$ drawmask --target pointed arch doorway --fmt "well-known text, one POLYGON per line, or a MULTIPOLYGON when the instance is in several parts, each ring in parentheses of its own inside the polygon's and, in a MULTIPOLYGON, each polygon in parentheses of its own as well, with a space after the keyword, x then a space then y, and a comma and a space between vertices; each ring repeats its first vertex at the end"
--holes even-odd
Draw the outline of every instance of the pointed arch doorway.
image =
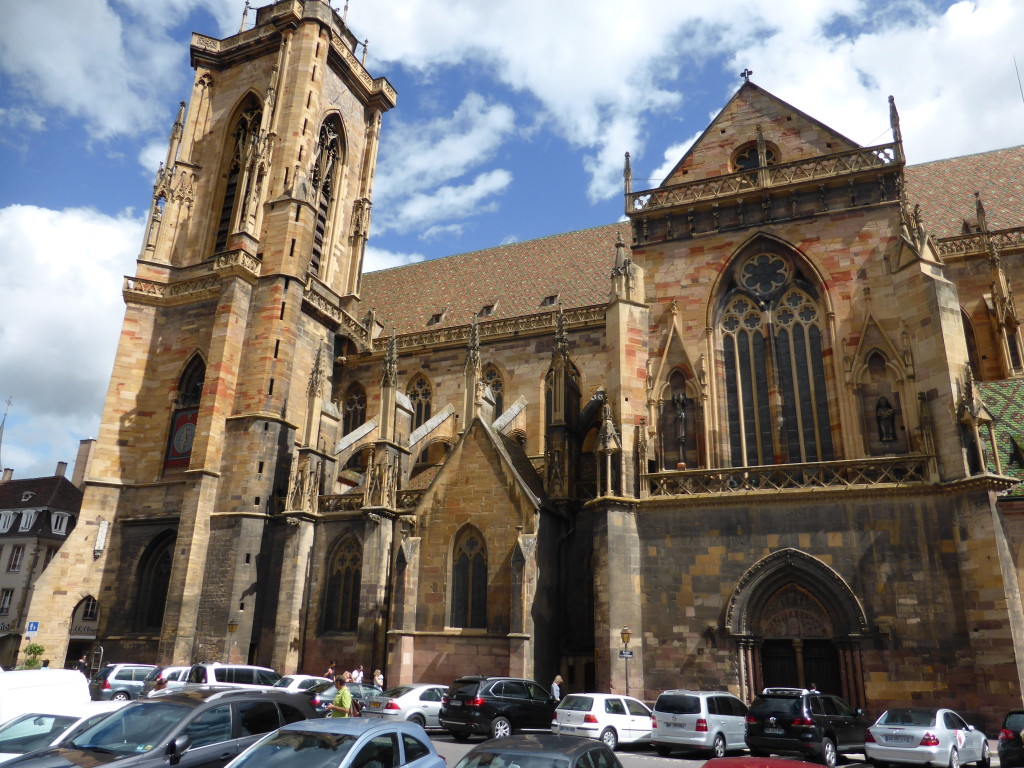
POLYGON ((866 705, 860 653, 860 639, 866 635, 866 616, 853 591, 837 573, 819 560, 799 550, 785 549, 771 554, 753 565, 740 580, 728 605, 726 620, 727 630, 737 642, 742 694, 748 701, 764 687, 815 687, 819 690, 841 696, 857 708, 866 705))

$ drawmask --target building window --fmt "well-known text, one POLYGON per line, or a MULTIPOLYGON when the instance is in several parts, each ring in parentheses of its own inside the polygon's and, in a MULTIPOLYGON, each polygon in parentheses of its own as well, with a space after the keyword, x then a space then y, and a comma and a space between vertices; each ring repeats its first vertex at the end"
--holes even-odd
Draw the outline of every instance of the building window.
POLYGON ((420 375, 413 380, 406 392, 414 409, 414 414, 412 428, 415 430, 431 418, 431 404, 432 392, 430 383, 424 376, 420 375))
POLYGON ((355 536, 348 535, 340 542, 330 562, 327 582, 324 617, 324 630, 330 632, 356 632, 359 615, 359 601, 361 585, 362 555, 362 546, 355 536))
POLYGON ((58 547, 47 547, 44 556, 44 561, 43 566, 44 568, 49 565, 49 564, 56 555, 58 551, 58 547))
POLYGON ((482 307, 477 316, 483 317, 492 316, 494 313, 496 305, 492 303, 482 307))
POLYGON ((199 407, 205 382, 205 362, 199 354, 195 354, 186 366, 179 380, 177 397, 172 415, 167 451, 164 464, 165 470, 188 469, 198 422, 199 407))
POLYGON ((8 560, 7 571, 10 572, 20 572, 25 548, 22 544, 13 546, 8 560))
POLYGON ((346 392, 343 404, 343 433, 348 434, 364 424, 366 420, 366 391, 359 383, 353 383, 346 392))
POLYGON ((227 179, 215 243, 215 251, 221 251, 226 248, 229 235, 239 227, 240 209, 244 209, 247 195, 251 195, 258 153, 260 128, 262 121, 262 108, 255 97, 250 96, 243 107, 231 137, 231 143, 228 149, 229 157, 226 175, 227 179))
POLYGON ((21 521, 18 529, 20 533, 30 531, 37 517, 38 513, 36 510, 24 510, 21 514, 21 521))
POLYGON ((823 334, 823 314, 808 285, 797 276, 788 260, 776 253, 759 253, 740 262, 734 273, 735 288, 728 297, 719 320, 731 461, 733 466, 829 461, 835 459, 832 439, 826 387, 823 334))
POLYGON ((58 535, 62 535, 66 534, 70 515, 64 513, 54 512, 51 515, 51 522, 52 532, 58 535))
POLYGON ((466 528, 459 537, 453 552, 452 626, 467 628, 486 628, 487 588, 487 571, 486 556, 481 535, 474 528, 466 528))
POLYGON ((494 402, 494 414, 496 418, 504 412, 504 387, 503 380, 497 368, 493 365, 488 365, 483 372, 483 379, 486 385, 490 388, 494 402))
POLYGON ((88 596, 83 600, 82 613, 82 619, 85 621, 96 621, 98 616, 98 602, 93 596, 88 596))
POLYGON ((541 307, 553 306, 557 304, 559 298, 559 294, 551 294, 543 298, 540 304, 541 307))
POLYGON ((314 151, 311 175, 311 183, 314 191, 316 203, 316 217, 313 241, 313 247, 309 270, 314 276, 320 277, 322 272, 321 265, 325 244, 330 242, 330 228, 334 218, 334 203, 338 183, 338 168, 342 159, 341 129, 336 117, 332 117, 321 126, 317 145, 314 151))
POLYGON ((438 325, 443 321, 444 315, 443 311, 431 315, 427 322, 428 326, 438 325))
POLYGON ((11 529, 16 513, 13 511, 0 512, 0 533, 6 533, 11 529))
MULTIPOLYGON (((733 166, 734 172, 740 172, 746 170, 753 170, 759 168, 759 160, 757 146, 757 142, 751 142, 742 146, 733 157, 733 166)), ((775 150, 770 146, 765 146, 766 162, 767 165, 776 165, 778 161, 775 150)))
POLYGON ((6 588, 0 591, 0 616, 6 616, 10 614, 10 609, 13 599, 14 590, 11 588, 6 588))

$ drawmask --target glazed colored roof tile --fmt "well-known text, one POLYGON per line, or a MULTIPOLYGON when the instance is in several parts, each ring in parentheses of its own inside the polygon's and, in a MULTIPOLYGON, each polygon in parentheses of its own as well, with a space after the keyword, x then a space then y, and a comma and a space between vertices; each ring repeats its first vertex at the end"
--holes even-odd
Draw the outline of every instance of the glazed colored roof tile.
MULTIPOLYGON (((1019 479, 1023 482, 1008 493, 1014 496, 1024 496, 1024 379, 1017 378, 998 381, 979 382, 977 386, 983 402, 992 416, 995 430, 1002 475, 1019 479)), ((996 472, 995 461, 990 458, 988 464, 988 471, 996 472)))
MULTIPOLYGON (((400 334, 465 325, 485 306, 494 305, 494 313, 481 319, 520 317, 553 310, 542 304, 545 298, 556 295, 565 308, 599 305, 608 300, 616 239, 620 233, 628 246, 632 233, 628 222, 617 223, 366 273, 362 282, 362 312, 373 308, 389 332, 393 329, 400 334), (441 314, 439 322, 430 324, 432 316, 441 314)), ((961 235, 964 219, 975 219, 974 190, 981 193, 990 230, 1021 225, 1024 206, 1024 148, 1022 146, 906 167, 909 202, 921 204, 926 225, 935 237, 961 235)))
POLYGON ((0 510, 39 509, 43 508, 76 513, 80 510, 83 494, 81 490, 64 477, 56 476, 12 480, 0 484, 0 510))
POLYGON ((553 311, 554 306, 543 306, 544 299, 555 295, 565 308, 592 306, 606 302, 611 288, 610 275, 614 262, 617 232, 628 242, 631 236, 630 223, 624 222, 476 251, 364 274, 361 291, 363 311, 374 309, 389 333, 393 329, 400 334, 465 325, 485 306, 494 305, 494 312, 481 320, 517 317, 553 311), (443 312, 440 322, 428 324, 432 316, 443 312))
POLYGON ((926 226, 933 235, 941 238, 963 234, 964 219, 972 222, 976 220, 975 191, 980 192, 989 230, 1002 229, 1021 225, 1024 206, 1024 145, 1005 149, 936 161, 907 167, 906 172, 908 198, 912 204, 919 203, 926 226))

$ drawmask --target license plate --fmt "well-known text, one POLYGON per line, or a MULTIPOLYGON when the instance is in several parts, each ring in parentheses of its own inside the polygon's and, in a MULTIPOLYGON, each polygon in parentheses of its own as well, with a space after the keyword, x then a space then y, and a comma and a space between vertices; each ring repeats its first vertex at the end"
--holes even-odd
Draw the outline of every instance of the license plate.
POLYGON ((462 706, 462 701, 453 700, 449 702, 449 706, 454 707, 458 707, 462 706))
POLYGON ((563 725, 560 730, 564 732, 571 733, 575 731, 575 727, 573 726, 567 725, 563 725))
POLYGON ((902 735, 890 734, 883 737, 887 744, 888 743, 909 744, 912 740, 911 736, 907 735, 902 735))
POLYGON ((681 723, 667 723, 668 727, 673 728, 678 728, 683 729, 686 727, 685 724, 681 723))
POLYGON ((772 735, 781 735, 785 733, 784 728, 772 727, 764 727, 764 733, 772 735))
POLYGON ((380 702, 376 701, 372 701, 370 704, 371 708, 379 708, 380 706, 380 702))

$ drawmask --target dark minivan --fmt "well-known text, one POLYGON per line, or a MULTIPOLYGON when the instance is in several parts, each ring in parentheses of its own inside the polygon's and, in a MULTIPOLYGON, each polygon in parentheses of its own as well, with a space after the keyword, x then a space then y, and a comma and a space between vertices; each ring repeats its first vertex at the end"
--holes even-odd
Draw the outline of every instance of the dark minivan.
POLYGON ((549 731, 557 702, 544 687, 529 679, 506 677, 465 676, 453 681, 443 699, 438 721, 456 740, 463 740, 475 733, 495 738, 507 736, 520 729, 535 729, 549 731))
POLYGON ((7 761, 9 768, 76 768, 80 766, 122 768, 220 768, 263 735, 286 724, 314 717, 315 713, 302 694, 256 690, 206 688, 187 691, 164 693, 128 704, 62 746, 38 751, 7 761))

